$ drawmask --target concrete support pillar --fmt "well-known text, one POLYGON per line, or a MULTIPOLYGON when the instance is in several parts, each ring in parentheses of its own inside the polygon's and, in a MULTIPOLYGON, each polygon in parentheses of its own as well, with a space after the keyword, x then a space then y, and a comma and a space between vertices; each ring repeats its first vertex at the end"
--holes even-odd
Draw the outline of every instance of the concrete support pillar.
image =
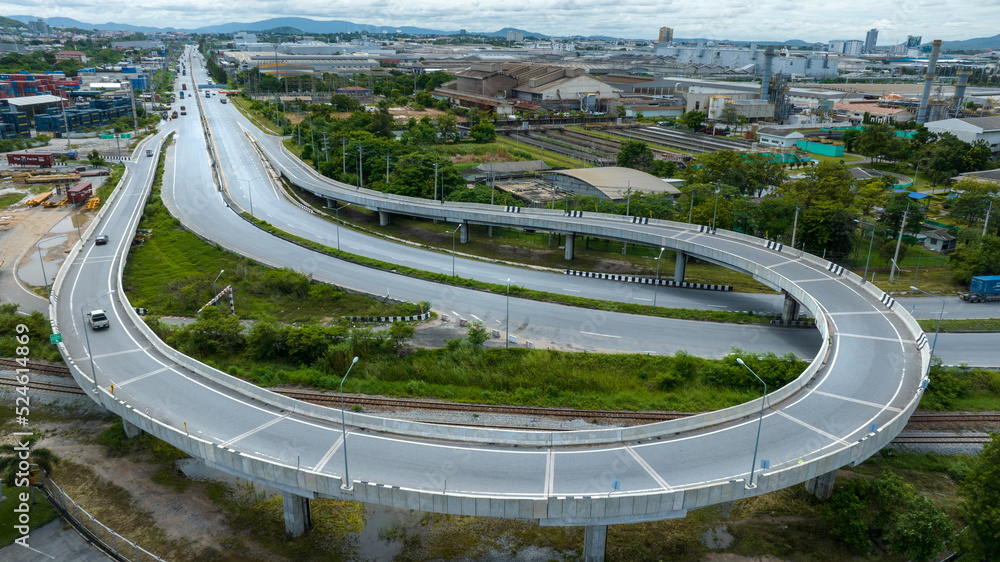
POLYGON ((687 258, 686 253, 680 250, 676 250, 676 257, 674 279, 675 283, 680 283, 684 281, 686 272, 686 264, 687 258))
POLYGON ((784 295, 784 300, 782 312, 782 322, 788 322, 797 320, 800 312, 800 303, 789 294, 783 291, 784 295))
POLYGON ((487 226, 487 235, 488 237, 492 237, 492 230, 493 226, 492 225, 488 225, 490 226, 487 226))
POLYGON ((607 525, 591 525, 585 527, 584 546, 582 560, 585 562, 604 562, 606 550, 607 525))
POLYGON ((836 470, 817 476, 805 482, 805 489, 816 497, 821 500, 828 500, 831 496, 835 480, 836 470))
POLYGON ((470 238, 470 232, 469 225, 468 221, 462 221, 459 235, 460 239, 460 243, 465 244, 469 242, 470 238))
POLYGON ((140 428, 124 419, 122 420, 125 433, 128 438, 133 438, 138 436, 143 432, 140 428))
POLYGON ((379 222, 380 226, 388 226, 390 223, 390 213, 386 211, 378 211, 379 215, 379 222))
POLYGON ((571 233, 567 233, 565 240, 565 251, 564 260, 572 260, 574 257, 575 234, 571 233))
POLYGON ((298 495, 283 492, 282 494, 285 525, 287 534, 292 537, 296 537, 302 535, 311 525, 311 516, 309 503, 309 499, 298 495))

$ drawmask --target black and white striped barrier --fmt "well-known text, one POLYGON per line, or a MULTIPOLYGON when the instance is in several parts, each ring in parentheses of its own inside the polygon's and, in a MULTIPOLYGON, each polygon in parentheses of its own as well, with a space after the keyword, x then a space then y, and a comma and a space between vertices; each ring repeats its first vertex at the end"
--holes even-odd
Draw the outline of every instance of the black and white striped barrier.
POLYGON ((771 320, 769 325, 783 327, 808 328, 815 328, 815 321, 799 320, 786 321, 780 320, 771 320))
MULTIPOLYGON (((657 284, 657 280, 652 278, 603 273, 581 271, 566 269, 563 273, 567 275, 632 283, 647 284, 657 284)), ((672 280, 660 279, 658 283, 661 286, 729 292, 733 290, 731 286, 713 284, 681 282, 679 283, 672 280)))
POLYGON ((883 294, 880 300, 887 308, 892 309, 896 301, 886 293, 883 294))
POLYGON ((767 248, 773 250, 777 252, 781 252, 783 248, 783 244, 768 240, 767 243, 767 248))
POLYGON ((577 210, 573 210, 575 211, 568 211, 565 216, 572 218, 579 218, 583 217, 583 211, 577 210))
POLYGON ((109 161, 118 161, 118 162, 131 160, 131 156, 103 156, 104 160, 109 161))
POLYGON ((716 230, 711 229, 709 226, 705 225, 699 225, 699 233, 715 234, 716 230))
POLYGON ((642 225, 648 224, 649 218, 647 217, 641 217, 633 216, 632 219, 632 223, 635 224, 644 224, 642 225))
POLYGON ((505 212, 514 213, 519 213, 521 208, 522 207, 512 206, 506 206, 505 208, 505 212))
POLYGON ((347 319, 352 322, 361 322, 384 323, 428 320, 431 316, 430 311, 424 314, 405 316, 381 317, 355 316, 349 316, 341 317, 347 319))
POLYGON ((920 337, 916 340, 917 348, 919 350, 921 350, 926 344, 927 346, 928 340, 926 334, 927 333, 921 333, 920 337))
POLYGON ((846 270, 844 267, 838 265, 831 262, 828 266, 828 270, 838 276, 843 275, 846 270))

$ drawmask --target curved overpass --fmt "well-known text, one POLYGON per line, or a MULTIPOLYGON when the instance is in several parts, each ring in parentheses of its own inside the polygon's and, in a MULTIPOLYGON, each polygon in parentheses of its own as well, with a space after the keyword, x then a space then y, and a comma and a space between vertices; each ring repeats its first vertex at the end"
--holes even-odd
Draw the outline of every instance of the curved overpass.
MULTIPOLYGON (((816 316, 824 342, 808 370, 794 383, 767 396, 758 458, 769 460, 769 468, 757 472, 754 488, 747 487, 760 401, 694 418, 631 428, 572 432, 516 431, 434 426, 346 412, 347 428, 340 427, 340 411, 292 401, 200 364, 163 345, 134 313, 123 294, 120 275, 127 244, 82 247, 60 272, 54 287, 53 328, 69 336, 60 347, 78 382, 101 404, 132 424, 223 470, 274 486, 297 497, 332 497, 445 513, 530 519, 557 525, 596 525, 677 517, 692 509, 791 486, 864 459, 876 452, 898 433, 917 404, 929 360, 927 341, 911 317, 880 291, 820 259, 735 233, 705 234, 685 224, 655 221, 640 226, 620 217, 566 217, 557 211, 509 213, 473 205, 444 205, 360 192, 315 178, 312 188, 326 190, 328 197, 398 213, 592 235, 673 248, 738 268, 793 296, 816 316), (83 339, 82 303, 95 299, 111 312, 113 329, 90 338, 97 371, 92 371, 83 339)), ((126 184, 90 229, 131 233, 138 220, 151 177, 149 162, 131 166, 126 184)), ((295 181, 298 174, 265 147, 273 164, 295 181)))

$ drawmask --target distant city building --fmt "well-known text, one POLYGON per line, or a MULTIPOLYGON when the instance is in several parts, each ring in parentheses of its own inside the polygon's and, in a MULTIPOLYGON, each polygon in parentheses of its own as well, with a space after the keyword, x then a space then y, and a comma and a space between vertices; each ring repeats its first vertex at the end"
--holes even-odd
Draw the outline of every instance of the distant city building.
POLYGON ((828 46, 828 50, 835 53, 844 54, 850 56, 859 56, 862 52, 864 48, 864 42, 857 40, 849 40, 845 41, 831 41, 828 46))
POLYGON ((234 35, 234 43, 246 43, 254 44, 258 42, 256 34, 247 32, 239 32, 234 35))
POLYGON ((506 36, 507 34, 507 42, 523 42, 524 37, 522 32, 508 30, 506 36))
POLYGON ((658 42, 663 43, 669 43, 673 42, 674 29, 667 27, 661 27, 659 30, 658 42))
POLYGON ((112 48, 116 50, 131 50, 135 49, 140 50, 162 50, 166 47, 161 41, 124 41, 122 42, 111 42, 112 48))
POLYGON ((876 47, 877 43, 878 33, 878 29, 872 28, 874 29, 869 30, 866 37, 864 48, 864 53, 871 53, 875 52, 876 47))
POLYGON ((82 63, 87 61, 87 58, 84 52, 79 51, 69 50, 65 50, 63 51, 59 51, 55 53, 55 57, 56 61, 70 60, 74 60, 82 63))
MULTIPOLYGON (((760 74, 763 68, 765 51, 757 48, 714 47, 704 46, 687 47, 661 44, 655 47, 655 55, 665 58, 680 65, 709 66, 724 71, 760 74)), ((829 56, 819 53, 807 53, 784 52, 776 54, 772 61, 774 74, 783 74, 787 76, 799 76, 811 78, 830 78, 838 76, 838 60, 829 60, 829 56)), ((714 70, 711 74, 720 74, 714 70)))
POLYGON ((51 35, 51 30, 48 24, 43 20, 40 19, 35 21, 29 21, 27 24, 29 34, 38 35, 51 35))

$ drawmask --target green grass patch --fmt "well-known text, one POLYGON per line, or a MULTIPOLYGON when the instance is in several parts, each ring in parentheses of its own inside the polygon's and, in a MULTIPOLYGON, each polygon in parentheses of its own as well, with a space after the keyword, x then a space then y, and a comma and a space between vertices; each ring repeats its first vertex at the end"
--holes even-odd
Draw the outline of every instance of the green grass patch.
POLYGON ((820 162, 837 163, 842 162, 848 165, 863 161, 864 157, 846 153, 840 157, 828 156, 809 152, 807 156, 820 162))
POLYGON ((25 198, 25 195, 22 193, 7 193, 0 195, 0 209, 6 209, 19 202, 25 198))
MULTIPOLYGON (((989 318, 985 319, 942 319, 940 322, 940 332, 996 332, 1000 331, 1000 318, 989 318)), ((917 322, 923 330, 930 334, 935 333, 938 327, 938 319, 924 319, 917 322)))
MULTIPOLYGON (((46 524, 58 517, 58 512, 48 501, 40 490, 31 490, 27 487, 12 487, 4 486, 3 493, 6 499, 0 503, 0 548, 9 545, 16 539, 22 536, 13 526, 22 524, 20 518, 22 514, 14 511, 24 503, 28 505, 28 526, 33 530, 46 524), (35 501, 30 500, 33 495, 35 501)), ((29 539, 29 545, 33 543, 29 539)), ((18 546, 14 548, 22 548, 18 546)))
POLYGON ((187 454, 169 444, 146 433, 142 433, 134 438, 127 437, 122 423, 114 423, 97 436, 96 441, 106 446, 109 457, 127 457, 146 462, 151 462, 162 466, 152 478, 154 482, 171 488, 178 492, 183 492, 192 484, 175 465, 177 461, 188 457, 187 454))
POLYGON ((935 366, 931 369, 929 385, 920 402, 920 407, 929 410, 989 411, 1000 411, 1000 371, 965 367, 947 367, 935 366))
POLYGON ((49 337, 52 333, 50 323, 41 313, 36 311, 28 316, 16 314, 18 304, 0 304, 0 357, 13 358, 25 358, 29 361, 45 361, 62 363, 62 358, 56 346, 50 343, 49 337))
POLYGON ((402 304, 386 304, 363 296, 351 294, 328 285, 310 283, 306 276, 288 269, 273 269, 206 242, 184 228, 178 219, 171 216, 158 195, 164 161, 161 157, 153 191, 146 204, 139 228, 153 231, 144 243, 132 249, 125 269, 123 284, 134 306, 147 308, 155 315, 193 315, 212 298, 214 294, 229 285, 234 287, 236 308, 240 316, 258 318, 268 317, 290 322, 332 322, 344 315, 407 315, 415 312, 418 305, 402 304), (225 273, 215 284, 215 280, 223 269, 225 273))
POLYGON ((251 105, 252 101, 240 96, 229 96, 228 99, 240 112, 263 131, 269 134, 276 135, 281 133, 281 128, 276 125, 272 119, 260 111, 255 111, 251 109, 251 105))
POLYGON ((588 166, 587 162, 579 159, 557 154, 550 150, 544 152, 544 159, 542 149, 522 143, 517 140, 503 137, 498 137, 496 142, 508 150, 513 150, 515 155, 519 151, 527 155, 526 160, 541 159, 550 167, 555 168, 579 168, 588 166))
MULTIPOLYGON (((566 128, 568 129, 609 140, 620 141, 628 140, 627 134, 619 133, 614 134, 601 132, 591 129, 587 129, 577 126, 571 126, 566 128)), ((696 153, 686 150, 670 146, 652 143, 643 140, 651 148, 677 153, 685 154, 693 156, 697 155, 696 153)))

